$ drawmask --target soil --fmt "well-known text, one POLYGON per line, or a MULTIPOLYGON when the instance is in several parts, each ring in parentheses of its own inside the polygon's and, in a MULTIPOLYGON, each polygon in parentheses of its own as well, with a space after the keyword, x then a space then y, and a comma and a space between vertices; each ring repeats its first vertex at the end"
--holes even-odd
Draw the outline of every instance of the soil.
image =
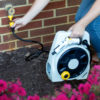
POLYGON ((49 94, 52 94, 56 86, 57 87, 58 87, 65 83, 64 82, 58 83, 52 83, 48 78, 46 74, 46 70, 45 67, 48 56, 48 54, 46 53, 42 53, 39 57, 34 59, 31 61, 25 61, 25 55, 29 52, 36 52, 39 50, 32 48, 22 48, 20 49, 19 49, 15 51, 0 53, 0 79, 3 79, 7 81, 16 81, 18 77, 19 79, 20 77, 21 83, 22 81, 23 86, 26 90, 29 96, 30 95, 39 94, 41 96, 49 94))
MULTIPOLYGON (((41 96, 46 95, 52 95, 54 91, 55 88, 59 88, 65 83, 67 82, 52 83, 48 78, 46 74, 46 70, 45 68, 47 67, 45 67, 48 56, 48 54, 47 53, 43 53, 38 57, 34 59, 31 61, 25 61, 25 55, 29 52, 36 52, 39 50, 32 48, 21 48, 19 49, 14 51, 8 52, 0 53, 0 79, 3 79, 7 81, 16 81, 18 77, 19 79, 20 77, 21 83, 22 81, 23 86, 26 90, 28 94, 28 95, 32 95, 37 94, 41 96)), ((74 86, 80 82, 81 81, 71 81, 71 84, 74 86)))

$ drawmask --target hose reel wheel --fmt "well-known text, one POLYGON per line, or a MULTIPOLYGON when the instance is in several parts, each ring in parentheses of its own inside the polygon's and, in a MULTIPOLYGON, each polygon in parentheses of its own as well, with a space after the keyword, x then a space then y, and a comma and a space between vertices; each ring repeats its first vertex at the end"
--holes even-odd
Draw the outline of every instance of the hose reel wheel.
MULTIPOLYGON (((70 78, 74 78, 78 76, 83 73, 86 68, 88 64, 89 59, 88 56, 88 55, 85 50, 79 47, 75 47, 77 48, 72 48, 68 50, 65 51, 60 57, 58 61, 58 65, 57 63, 58 66, 57 66, 59 74, 63 73, 65 71, 69 72, 70 74, 70 78)), ((64 75, 62 74, 63 75, 62 78, 65 74, 64 75)), ((65 80, 64 77, 63 79, 65 80)))

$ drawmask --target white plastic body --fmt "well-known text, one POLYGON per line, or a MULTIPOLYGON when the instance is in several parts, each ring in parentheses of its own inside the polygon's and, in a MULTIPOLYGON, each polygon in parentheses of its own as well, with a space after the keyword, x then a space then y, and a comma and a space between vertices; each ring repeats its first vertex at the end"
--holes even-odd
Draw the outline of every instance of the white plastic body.
MULTIPOLYGON (((88 75, 90 68, 90 54, 88 50, 87 50, 85 45, 79 45, 75 44, 77 45, 73 44, 75 45, 71 44, 69 47, 69 45, 65 45, 65 47, 62 43, 62 40, 63 42, 65 38, 69 36, 70 36, 71 32, 72 31, 66 31, 68 32, 64 31, 58 31, 56 34, 50 50, 48 59, 46 63, 46 73, 49 79, 53 82, 58 82, 63 81, 60 74, 59 73, 57 69, 57 64, 59 59, 63 53, 67 50, 72 48, 77 47, 81 48, 85 50, 87 54, 89 59, 88 60, 88 64, 84 72, 80 75, 74 78, 67 79, 70 80, 75 80, 73 79, 80 80, 85 79, 89 76, 88 75), (62 44, 63 46, 64 47, 60 48, 59 52, 55 53, 57 54, 52 55, 52 53, 54 50, 59 44, 62 44)), ((90 39, 89 34, 85 31, 83 36, 82 39, 83 40, 87 40, 89 45, 90 45, 90 39)))

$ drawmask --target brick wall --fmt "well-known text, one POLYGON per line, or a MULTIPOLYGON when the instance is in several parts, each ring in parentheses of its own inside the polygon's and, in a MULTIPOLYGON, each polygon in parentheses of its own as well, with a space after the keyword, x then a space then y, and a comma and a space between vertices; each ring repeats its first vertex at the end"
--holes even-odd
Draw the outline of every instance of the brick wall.
MULTIPOLYGON (((31 39, 36 40, 41 42, 46 46, 50 46, 55 35, 56 31, 61 30, 67 30, 74 22, 74 20, 75 14, 79 6, 80 2, 80 0, 52 0, 40 14, 33 20, 27 25, 19 30, 15 33, 19 36, 26 39, 31 39)), ((20 48, 24 46, 29 47, 34 46, 32 47, 37 47, 39 46, 31 43, 28 43, 20 41, 13 37, 10 31, 8 24, 7 14, 4 8, 5 4, 9 3, 9 2, 13 4, 15 9, 15 18, 17 18, 23 16, 28 10, 31 6, 34 1, 35 0, 2 0, 4 1, 0 1, 0 51, 5 51, 14 50, 20 48)))

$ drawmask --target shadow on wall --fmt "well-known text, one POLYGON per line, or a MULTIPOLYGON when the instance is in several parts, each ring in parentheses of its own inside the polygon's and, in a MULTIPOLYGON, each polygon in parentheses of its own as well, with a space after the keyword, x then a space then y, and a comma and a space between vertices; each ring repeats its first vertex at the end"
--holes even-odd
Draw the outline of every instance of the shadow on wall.
POLYGON ((0 8, 1 8, 5 7, 6 4, 19 5, 21 5, 26 4, 26 0, 0 0, 0 8))

